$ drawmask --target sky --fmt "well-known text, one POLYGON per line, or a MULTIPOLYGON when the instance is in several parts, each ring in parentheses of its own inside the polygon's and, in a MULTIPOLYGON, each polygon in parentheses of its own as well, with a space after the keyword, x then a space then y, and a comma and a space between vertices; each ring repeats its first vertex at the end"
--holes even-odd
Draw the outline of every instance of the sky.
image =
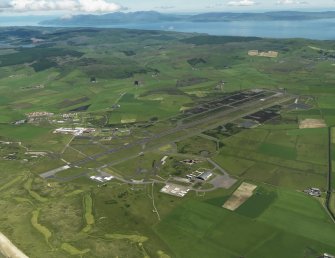
POLYGON ((161 12, 176 13, 187 12, 191 13, 208 12, 249 12, 264 11, 287 10, 331 10, 335 11, 335 0, 0 0, 0 17, 10 15, 14 16, 21 15, 60 15, 84 13, 91 13, 96 14, 103 13, 107 13, 119 11, 145 11, 152 10, 161 12))

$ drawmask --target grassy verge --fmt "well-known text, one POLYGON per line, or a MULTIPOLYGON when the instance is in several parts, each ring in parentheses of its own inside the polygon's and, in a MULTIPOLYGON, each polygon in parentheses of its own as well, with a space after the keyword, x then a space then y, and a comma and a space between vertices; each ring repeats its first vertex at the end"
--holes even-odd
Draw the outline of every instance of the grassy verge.
POLYGON ((105 237, 109 239, 114 239, 121 240, 125 239, 135 243, 143 243, 148 240, 148 238, 144 236, 138 235, 132 235, 114 234, 105 234, 105 237))
POLYGON ((73 246, 67 243, 63 243, 61 246, 62 249, 71 255, 82 255, 87 253, 90 252, 90 249, 88 249, 80 250, 73 246))
POLYGON ((40 209, 38 209, 34 211, 33 210, 32 215, 31 222, 34 228, 41 233, 44 237, 47 243, 49 243, 49 240, 52 235, 52 234, 48 228, 40 224, 39 224, 38 220, 40 212, 40 209))
POLYGON ((15 178, 1 187, 0 186, 0 191, 4 190, 10 187, 18 182, 22 179, 22 176, 19 176, 15 178))
POLYGON ((335 192, 333 192, 330 199, 330 208, 333 214, 335 214, 335 192))
POLYGON ((40 202, 44 202, 48 201, 48 199, 41 196, 37 193, 31 190, 33 179, 31 178, 29 178, 24 185, 24 188, 28 191, 31 196, 31 197, 40 202))
POLYGON ((88 193, 86 193, 83 198, 83 205, 85 210, 84 217, 86 222, 86 226, 85 227, 82 231, 86 233, 90 231, 95 221, 94 219, 93 210, 93 201, 91 195, 88 193))
POLYGON ((69 197, 77 195, 83 192, 83 190, 76 190, 74 191, 73 191, 69 193, 65 194, 65 197, 69 197))
POLYGON ((172 258, 170 256, 166 254, 162 251, 158 251, 157 254, 159 258, 172 258))

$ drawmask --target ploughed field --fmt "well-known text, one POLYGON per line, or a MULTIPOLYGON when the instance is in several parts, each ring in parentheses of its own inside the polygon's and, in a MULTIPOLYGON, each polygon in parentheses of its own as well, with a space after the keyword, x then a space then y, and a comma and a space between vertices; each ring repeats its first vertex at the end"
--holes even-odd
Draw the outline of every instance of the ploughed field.
MULTIPOLYGON (((334 130, 329 140, 329 129, 335 122, 335 76, 334 41, 288 40, 212 36, 171 32, 107 29, 13 28, 0 28, 0 38, 10 46, 0 50, 0 231, 29 257, 110 257, 279 257, 319 257, 324 253, 335 254, 335 225, 324 207, 328 184, 329 160, 335 160, 334 153, 329 153, 329 144, 334 147, 334 130), (253 185, 252 190, 231 210, 223 208, 226 202, 237 197, 239 185, 253 185), (160 190, 166 185, 185 190, 185 196, 169 195, 160 190), (278 56, 249 56, 250 50, 278 52, 278 56), (321 189, 321 197, 312 197, 302 191, 312 187, 321 189), (200 174, 210 171, 209 179, 200 180, 200 174)), ((331 195, 329 207, 335 211, 335 197, 331 195)))

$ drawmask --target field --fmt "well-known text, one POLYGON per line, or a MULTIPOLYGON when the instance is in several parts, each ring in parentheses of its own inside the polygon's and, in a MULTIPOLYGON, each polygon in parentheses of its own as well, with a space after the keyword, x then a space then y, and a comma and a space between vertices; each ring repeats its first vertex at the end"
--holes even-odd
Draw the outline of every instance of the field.
MULTIPOLYGON (((178 207, 159 224, 154 227, 162 239, 163 238, 167 244, 174 248, 176 257, 185 257, 185 253, 191 257, 216 257, 220 254, 224 257, 309 257, 317 257, 319 254, 317 250, 329 250, 333 253, 335 247, 331 240, 335 230, 329 218, 320 209, 320 204, 315 200, 311 200, 299 193, 285 190, 271 191, 277 196, 268 203, 263 201, 263 211, 255 218, 253 210, 244 210, 244 212, 232 212, 207 202, 190 201, 178 207), (192 249, 188 244, 191 240, 192 249), (208 248, 203 248, 204 244, 208 248), (169 226, 173 223, 173 227, 169 226)), ((250 198, 244 205, 259 205, 259 200, 250 198)))
MULTIPOLYGON (((328 166, 328 128, 335 125, 335 90, 334 59, 321 53, 320 49, 334 50, 334 42, 302 39, 271 39, 231 37, 214 37, 205 35, 169 32, 113 29, 31 28, 0 28, 0 38, 10 46, 0 51, 0 231, 28 256, 57 258, 70 257, 96 258, 105 257, 210 258, 267 257, 320 257, 324 252, 335 254, 335 226, 324 206, 327 188, 328 166), (232 212, 222 207, 242 183, 258 186, 232 212), (183 198, 165 194, 159 191, 168 184, 184 189, 190 189, 183 198), (278 57, 270 58, 247 55, 250 49, 279 52, 278 57), (321 190, 321 197, 312 197, 302 191, 315 186, 321 190), (26 48, 32 37, 46 40, 26 48), (69 133, 54 133, 60 128, 69 133), (84 128, 81 133, 72 133, 79 128, 84 128)), ((333 132, 331 160, 335 161, 334 151, 335 143, 333 132)), ((333 166, 333 193, 335 188, 334 164, 333 166)), ((330 202, 334 211, 334 193, 330 202)))
POLYGON ((295 189, 303 190, 308 187, 314 186, 325 189, 326 185, 327 171, 327 129, 304 129, 280 128, 276 129, 264 127, 245 131, 223 140, 224 146, 215 158, 216 161, 229 171, 239 177, 267 183, 273 185, 288 187, 295 189), (317 149, 319 151, 312 151, 317 149))
POLYGON ((243 182, 239 187, 228 200, 224 203, 222 207, 232 211, 234 211, 240 207, 245 202, 251 197, 252 197, 254 191, 257 187, 258 186, 247 183, 243 182))

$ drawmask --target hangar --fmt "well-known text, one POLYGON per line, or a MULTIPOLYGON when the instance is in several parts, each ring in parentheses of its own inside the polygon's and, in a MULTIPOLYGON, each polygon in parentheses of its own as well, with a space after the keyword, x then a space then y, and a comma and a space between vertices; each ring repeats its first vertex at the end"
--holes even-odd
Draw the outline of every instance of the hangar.
POLYGON ((206 181, 213 175, 212 172, 208 171, 207 171, 205 172, 204 172, 195 178, 205 181, 206 181))

